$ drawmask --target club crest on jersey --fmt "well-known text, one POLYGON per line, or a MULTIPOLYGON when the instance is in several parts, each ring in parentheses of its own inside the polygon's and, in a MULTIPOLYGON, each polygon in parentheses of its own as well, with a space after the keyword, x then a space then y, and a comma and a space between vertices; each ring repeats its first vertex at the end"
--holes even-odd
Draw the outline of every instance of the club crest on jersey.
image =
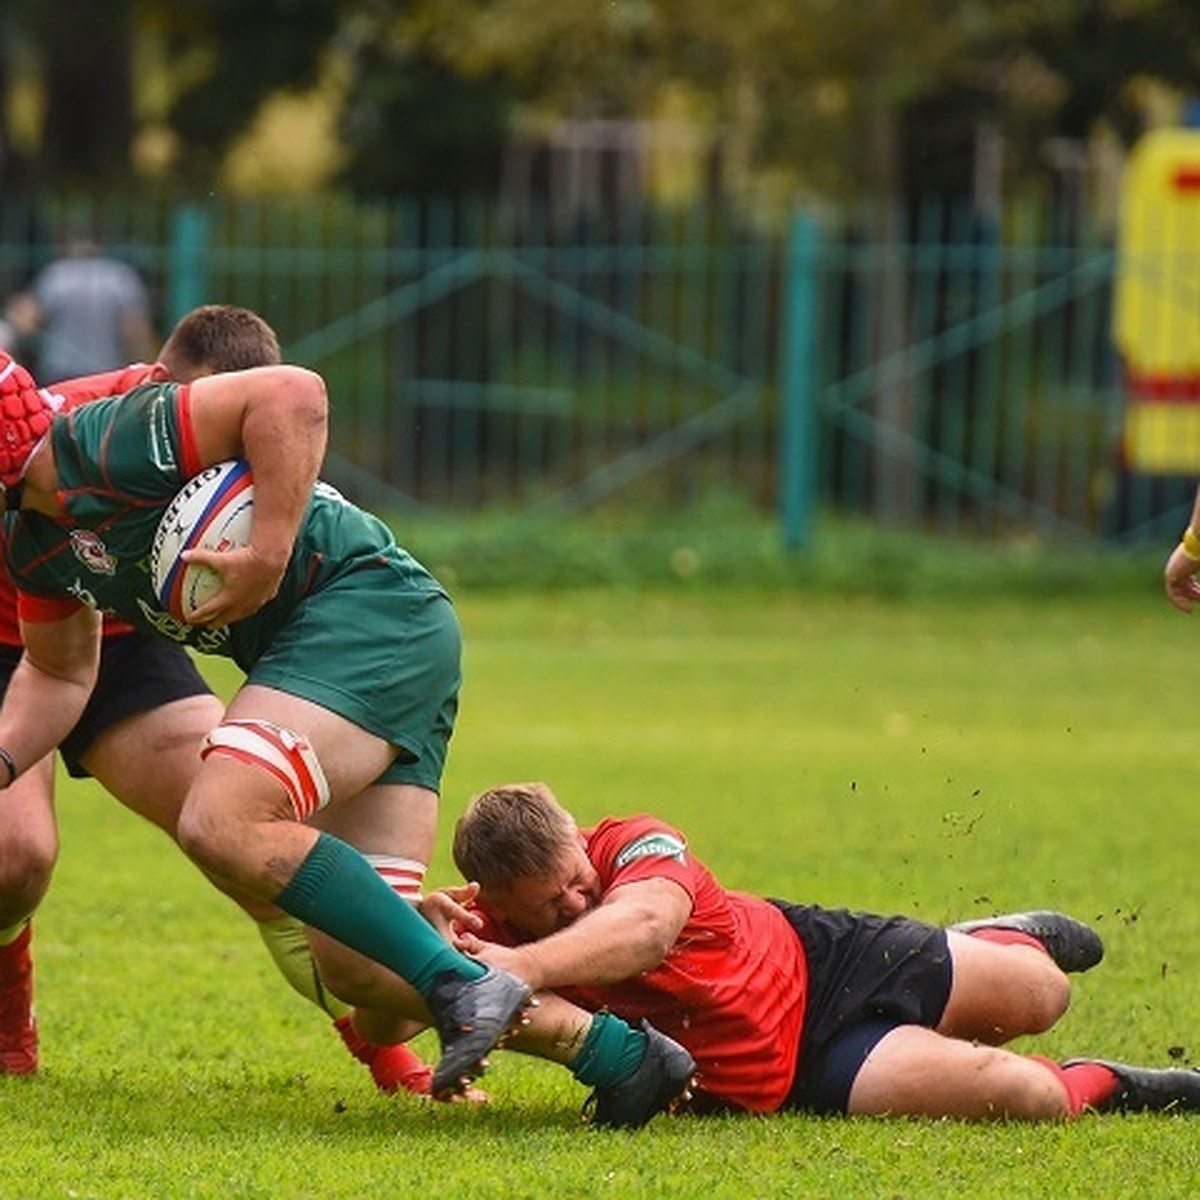
POLYGON ((91 572, 111 576, 116 572, 116 560, 107 550, 102 540, 93 531, 76 529, 71 531, 69 536, 72 549, 77 559, 91 572))
POLYGON ((616 867, 623 867, 636 860, 649 857, 672 858, 681 864, 685 863, 686 844, 675 835, 662 831, 641 835, 623 848, 616 857, 616 867))

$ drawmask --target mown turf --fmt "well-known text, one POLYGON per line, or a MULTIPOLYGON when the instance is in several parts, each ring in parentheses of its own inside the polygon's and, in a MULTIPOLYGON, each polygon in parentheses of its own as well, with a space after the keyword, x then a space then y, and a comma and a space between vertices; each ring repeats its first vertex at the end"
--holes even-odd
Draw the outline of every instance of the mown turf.
MULTIPOLYGON (((1159 1063, 1200 1060, 1200 900, 1193 774, 1198 752, 1192 667, 1200 658, 1200 629, 1150 593, 1109 596, 1098 582, 1093 596, 886 599, 774 590, 469 594, 458 599, 468 647, 462 714, 449 769, 434 879, 449 878, 448 835, 465 797, 500 779, 546 778, 582 819, 647 808, 674 819, 728 884, 768 894, 948 919, 1014 907, 1059 906, 1096 922, 1109 944, 1106 963, 1078 981, 1074 1010, 1038 1045, 1052 1055, 1095 1053, 1159 1063)), ((1059 1127, 787 1118, 658 1121, 639 1135, 595 1133, 577 1122, 584 1091, 560 1070, 500 1053, 487 1079, 494 1102, 484 1111, 377 1097, 324 1022, 276 979, 249 923, 206 885, 161 836, 131 819, 92 785, 62 786, 63 854, 54 889, 36 924, 44 1071, 35 1081, 0 1080, 0 1195, 19 1197, 648 1197, 999 1197, 1192 1196, 1200 1183, 1199 1124, 1185 1118, 1089 1119, 1059 1127)))

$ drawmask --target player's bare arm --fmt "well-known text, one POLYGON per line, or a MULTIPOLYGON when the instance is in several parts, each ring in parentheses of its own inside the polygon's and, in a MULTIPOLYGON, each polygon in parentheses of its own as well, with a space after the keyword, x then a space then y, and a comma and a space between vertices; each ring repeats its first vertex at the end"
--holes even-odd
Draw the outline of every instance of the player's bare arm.
MULTIPOLYGON (((620 982, 659 965, 664 960, 691 913, 692 901, 686 890, 673 880, 658 878, 629 883, 613 889, 599 905, 562 930, 502 954, 506 969, 521 972, 521 977, 539 990, 571 985, 596 986, 620 982)), ((492 951, 481 942, 478 955, 488 962, 492 951)))
POLYGON ((1190 612, 1195 604, 1200 603, 1200 582, 1196 577, 1200 567, 1200 489, 1198 487, 1190 523, 1180 542, 1169 557, 1164 569, 1164 585, 1168 598, 1173 605, 1185 613, 1190 612))
POLYGON ((201 378, 191 385, 191 421, 198 452, 205 465, 240 456, 250 462, 255 488, 254 515, 250 547, 224 552, 193 550, 186 559, 212 566, 222 577, 225 587, 193 615, 194 624, 227 624, 252 614, 274 596, 290 556, 296 535, 323 460, 327 434, 327 397, 322 377, 298 366, 279 365, 201 378))
MULTIPOLYGON (((0 713, 0 745, 12 756, 18 773, 51 752, 79 720, 94 684, 99 662, 100 616, 92 610, 83 606, 70 616, 54 621, 21 622, 25 650, 6 691, 0 713)), ((8 772, 0 768, 0 788, 9 784, 8 772)))

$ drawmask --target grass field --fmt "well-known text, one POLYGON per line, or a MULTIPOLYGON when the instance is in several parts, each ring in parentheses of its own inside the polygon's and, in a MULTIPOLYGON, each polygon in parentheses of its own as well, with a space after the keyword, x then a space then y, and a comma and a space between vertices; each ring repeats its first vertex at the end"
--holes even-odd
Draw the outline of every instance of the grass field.
MULTIPOLYGON (((1078 982, 1073 1010, 1039 1045, 1049 1055, 1094 1054, 1149 1062, 1200 1059, 1200 885, 1196 849, 1194 664, 1200 660, 1200 619, 1184 620, 1152 592, 1106 596, 1102 587, 1069 598, 882 601, 777 591, 700 594, 620 591, 459 597, 468 648, 463 709, 449 767, 434 881, 450 878, 447 845, 453 819, 467 795, 501 779, 544 777, 582 818, 650 808, 685 827, 695 850, 733 887, 851 907, 906 911, 937 921, 1018 907, 1057 906, 1096 922, 1109 944, 1106 963, 1078 982)), ((581 1129, 583 1090, 562 1070, 499 1053, 486 1081, 494 1101, 484 1110, 378 1097, 322 1019, 277 981, 249 923, 204 884, 163 838, 138 824, 91 784, 61 787, 62 856, 54 888, 36 924, 44 1071, 34 1080, 0 1080, 0 1196, 101 1198, 486 1197, 1001 1197, 1192 1196, 1200 1185, 1199 1125, 1185 1118, 1087 1119, 1057 1127, 805 1119, 658 1120, 638 1135, 581 1129)))

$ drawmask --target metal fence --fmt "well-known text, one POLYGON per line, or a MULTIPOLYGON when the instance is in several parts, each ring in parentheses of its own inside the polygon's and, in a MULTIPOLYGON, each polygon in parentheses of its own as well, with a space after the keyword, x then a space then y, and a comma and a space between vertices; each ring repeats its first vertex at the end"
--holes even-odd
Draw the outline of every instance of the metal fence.
POLYGON ((112 199, 0 203, 0 285, 15 291, 54 251, 58 229, 78 210, 110 251, 136 264, 153 287, 163 328, 195 302, 222 301, 253 306, 277 326, 289 356, 323 371, 335 405, 329 475, 374 504, 462 509, 491 506, 552 512, 613 503, 666 512, 718 493, 752 509, 778 512, 787 541, 802 545, 821 512, 857 513, 899 527, 950 533, 1032 533, 1054 539, 1135 538, 1179 519, 1188 481, 1133 478, 1120 460, 1124 398, 1109 327, 1115 259, 1111 232, 1058 229, 1052 212, 1028 206, 983 223, 968 208, 940 204, 839 215, 798 212, 784 235, 764 231, 717 206, 665 212, 627 205, 615 216, 510 211, 484 200, 364 203, 325 197, 286 202, 221 199, 183 205, 112 199))

